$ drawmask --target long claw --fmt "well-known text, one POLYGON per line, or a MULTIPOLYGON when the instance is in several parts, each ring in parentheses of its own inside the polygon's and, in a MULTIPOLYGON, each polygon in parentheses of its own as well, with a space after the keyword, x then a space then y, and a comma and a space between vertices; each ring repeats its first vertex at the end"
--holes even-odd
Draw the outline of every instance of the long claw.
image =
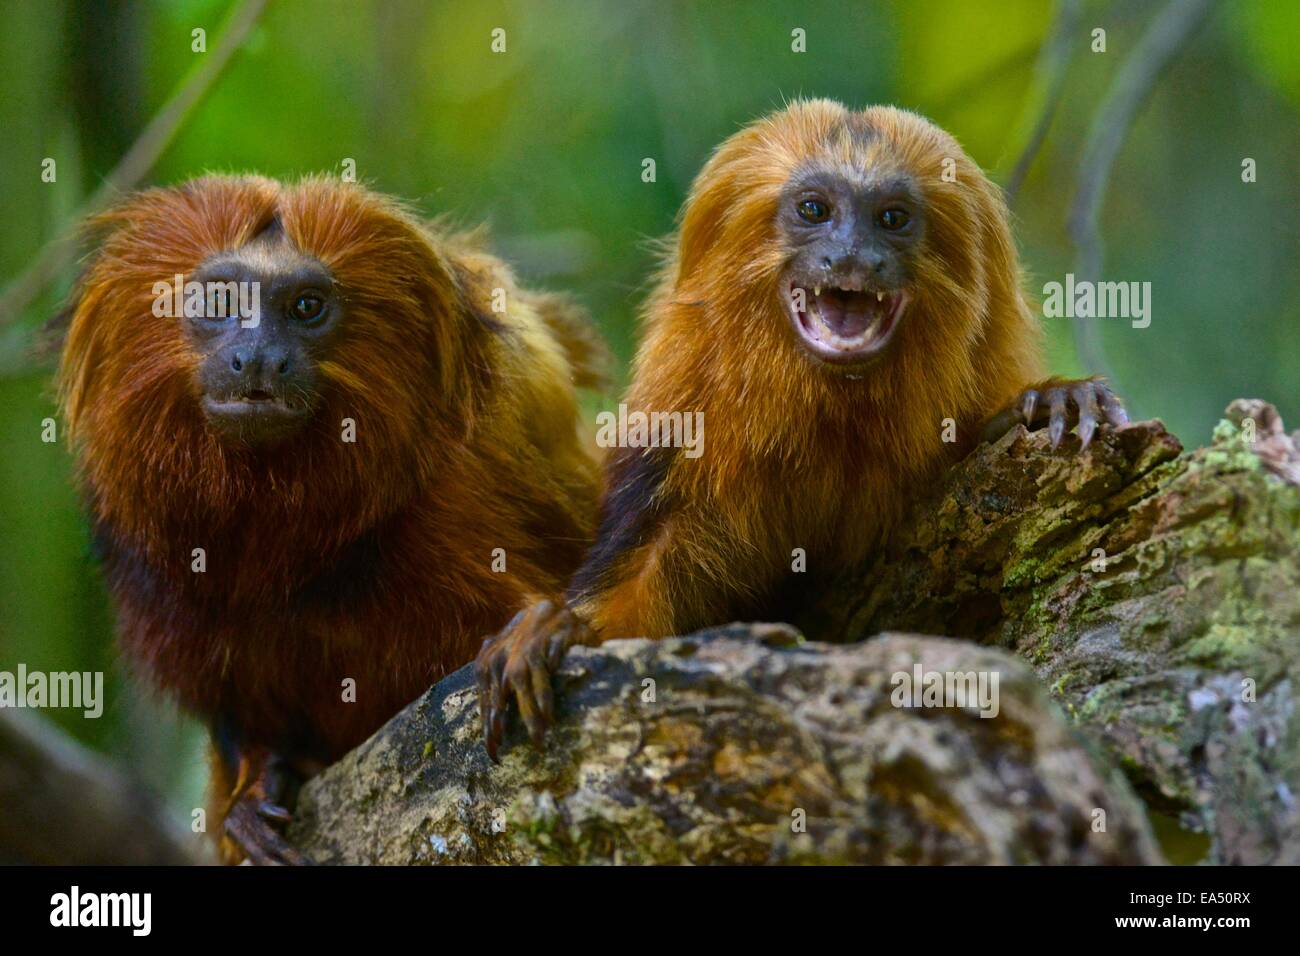
POLYGON ((484 745, 490 760, 495 764, 500 763, 497 755, 498 745, 498 739, 492 732, 494 722, 493 718, 490 714, 488 722, 484 723, 484 745))
POLYGON ((263 801, 257 806, 257 811, 260 817, 270 822, 282 824, 286 824, 291 821, 292 816, 288 810, 269 801, 263 801))
POLYGON ((1077 431, 1083 450, 1088 447, 1096 430, 1098 412, 1095 395, 1097 388, 1093 383, 1086 383, 1072 389, 1072 397, 1078 410, 1078 420, 1077 431))
POLYGON ((1067 417, 1066 394, 1065 389, 1053 388, 1047 394, 1050 410, 1049 437, 1051 446, 1053 450, 1057 448, 1064 436, 1068 422, 1067 417))
POLYGON ((514 690, 520 716, 531 740, 538 746, 543 738, 545 729, 533 697, 530 669, 525 666, 511 674, 511 684, 514 690))
POLYGON ((298 866, 311 865, 313 861, 286 841, 261 814, 268 805, 264 800, 256 804, 251 799, 243 799, 238 802, 227 816, 224 825, 224 833, 245 855, 248 860, 255 865, 279 865, 298 866))
POLYGON ((1120 427, 1128 423, 1129 419, 1125 410, 1117 398, 1108 388, 1103 385, 1099 389, 1099 395, 1102 412, 1108 423, 1114 427, 1120 427))
POLYGON ((546 725, 541 719, 539 715, 534 711, 531 715, 524 718, 525 722, 525 726, 529 736, 530 741, 535 749, 541 750, 544 749, 546 729, 546 725))
POLYGON ((496 658, 493 645, 490 638, 485 640, 475 662, 475 675, 478 694, 479 715, 486 749, 491 757, 495 753, 497 741, 493 739, 492 730, 494 714, 494 702, 499 696, 496 675, 496 658))
POLYGON ((1039 395, 1036 390, 1030 389, 1024 393, 1021 409, 1021 414, 1024 424, 1031 425, 1034 419, 1034 415, 1037 409, 1039 400, 1039 395))
POLYGON ((532 681, 532 690, 538 713, 544 727, 549 726, 553 719, 553 703, 552 676, 540 648, 533 651, 530 670, 532 681))
POLYGON ((494 763, 499 763, 498 752, 504 737, 505 710, 493 709, 489 729, 491 745, 489 749, 489 755, 494 763))

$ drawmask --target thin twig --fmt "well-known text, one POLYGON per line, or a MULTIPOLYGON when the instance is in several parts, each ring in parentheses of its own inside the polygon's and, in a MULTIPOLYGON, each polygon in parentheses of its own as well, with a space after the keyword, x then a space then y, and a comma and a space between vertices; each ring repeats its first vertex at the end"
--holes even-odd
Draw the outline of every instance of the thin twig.
POLYGON ((1036 69, 1037 80, 1027 115, 1037 114, 1037 119, 1015 165, 1006 180, 1005 191, 1008 204, 1013 205, 1020 188, 1045 140, 1062 97, 1073 46, 1076 40, 1081 5, 1079 0, 1060 0, 1051 36, 1043 46, 1036 69))
POLYGON ((255 25, 268 0, 243 0, 227 18, 218 43, 211 53, 201 58, 171 98, 155 116, 100 186, 72 218, 67 228, 44 246, 26 270, 8 285, 0 299, 0 327, 15 322, 55 277, 74 260, 78 247, 77 238, 80 225, 86 218, 106 208, 121 192, 133 189, 154 165, 192 111, 208 92, 255 25))
MULTIPOLYGON (((1097 281, 1105 253, 1099 227, 1100 212, 1114 161, 1137 112, 1151 92, 1160 74, 1205 18, 1212 6, 1211 0, 1170 0, 1140 39, 1124 63, 1091 124, 1079 166, 1076 192, 1066 227, 1077 248, 1075 271, 1076 280, 1097 281)), ((1073 327, 1078 361, 1085 371, 1110 375, 1095 320, 1076 318, 1073 327)))

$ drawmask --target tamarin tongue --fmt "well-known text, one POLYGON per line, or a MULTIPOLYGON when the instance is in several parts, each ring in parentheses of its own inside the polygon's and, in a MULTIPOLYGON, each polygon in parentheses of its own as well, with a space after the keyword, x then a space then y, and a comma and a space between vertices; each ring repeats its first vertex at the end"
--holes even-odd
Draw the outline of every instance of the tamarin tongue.
POLYGON ((822 321, 837 337, 848 339, 855 339, 861 336, 883 313, 888 303, 883 300, 878 300, 874 293, 851 291, 831 288, 823 290, 815 297, 816 305, 822 321))

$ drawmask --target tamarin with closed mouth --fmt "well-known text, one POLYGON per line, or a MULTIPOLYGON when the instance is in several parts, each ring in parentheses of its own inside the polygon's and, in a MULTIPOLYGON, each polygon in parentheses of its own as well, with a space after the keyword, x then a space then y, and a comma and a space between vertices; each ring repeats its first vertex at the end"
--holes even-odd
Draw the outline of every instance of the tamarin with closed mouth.
POLYGON ((685 204, 675 246, 645 309, 644 333, 626 403, 630 412, 703 411, 704 454, 690 458, 674 447, 626 447, 610 453, 597 540, 564 596, 533 603, 482 648, 476 662, 485 741, 495 757, 512 697, 534 742, 540 741, 553 713, 550 675, 569 646, 635 636, 661 637, 735 619, 780 618, 776 598, 789 585, 794 548, 822 567, 850 567, 878 547, 917 494, 978 443, 1019 423, 1048 426, 1054 446, 1073 425, 1086 448, 1099 424, 1121 425, 1127 416, 1102 382, 1043 379, 1039 334, 1026 295, 1002 194, 949 134, 912 112, 879 106, 856 112, 828 100, 800 101, 745 128, 720 145, 700 173, 685 204), (945 420, 955 425, 955 441, 944 441, 945 420))
POLYGON ((361 187, 321 177, 288 184, 254 176, 215 176, 137 194, 91 223, 101 241, 65 316, 59 387, 94 539, 117 612, 121 646, 149 678, 212 728, 212 803, 227 860, 304 862, 280 834, 297 782, 349 751, 440 677, 472 660, 483 633, 500 627, 520 603, 564 586, 590 542, 597 508, 598 466, 579 438, 575 387, 599 381, 604 351, 584 313, 560 296, 526 290, 473 238, 428 227, 394 201, 361 187))

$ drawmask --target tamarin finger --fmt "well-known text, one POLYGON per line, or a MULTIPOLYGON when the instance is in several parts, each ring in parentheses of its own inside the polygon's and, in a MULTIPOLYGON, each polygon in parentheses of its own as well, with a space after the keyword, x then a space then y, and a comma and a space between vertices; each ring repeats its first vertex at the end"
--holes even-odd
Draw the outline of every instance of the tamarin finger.
POLYGON ((1037 391, 1033 389, 1027 389, 1024 394, 1021 409, 1021 413, 1024 423, 1028 425, 1033 422, 1039 399, 1039 395, 1037 391))
POLYGON ((547 641, 547 665, 550 670, 554 671, 559 668, 570 645, 568 632, 553 634, 547 641))
POLYGON ((1071 396, 1078 410, 1077 433, 1080 439, 1082 448, 1088 448, 1097 426, 1097 418, 1098 410, 1095 396, 1097 389, 1094 383, 1086 383, 1071 390, 1071 396))
POLYGON ((1063 388, 1058 387, 1048 390, 1047 396, 1050 412, 1049 436, 1051 447, 1055 450, 1059 445, 1069 425, 1068 417, 1067 391, 1063 388))
POLYGON ((530 675, 532 682, 532 691, 543 730, 553 722, 553 697, 551 675, 543 645, 539 643, 530 644, 528 656, 530 675))
POLYGON ((506 676, 519 710, 520 716, 531 739, 538 743, 543 739, 545 726, 542 720, 533 695, 533 684, 531 671, 525 660, 521 665, 507 666, 506 676))
POLYGON ((264 819, 272 823, 287 824, 292 820, 292 815, 286 808, 265 800, 257 804, 257 813, 264 819))
POLYGON ((504 737, 506 716, 506 701, 503 697, 501 705, 492 709, 491 720, 486 731, 487 735, 487 747, 489 756, 494 762, 498 762, 498 748, 504 737))
POLYGON ((1117 427, 1127 424, 1129 420, 1127 413, 1113 392, 1107 387, 1103 385, 1100 391, 1100 401, 1103 414, 1110 425, 1117 427))
POLYGON ((314 861, 288 843, 286 839, 262 818, 259 806, 254 801, 240 800, 230 811, 223 822, 224 832, 243 850, 250 862, 256 865, 274 865, 301 866, 312 865, 314 861))

